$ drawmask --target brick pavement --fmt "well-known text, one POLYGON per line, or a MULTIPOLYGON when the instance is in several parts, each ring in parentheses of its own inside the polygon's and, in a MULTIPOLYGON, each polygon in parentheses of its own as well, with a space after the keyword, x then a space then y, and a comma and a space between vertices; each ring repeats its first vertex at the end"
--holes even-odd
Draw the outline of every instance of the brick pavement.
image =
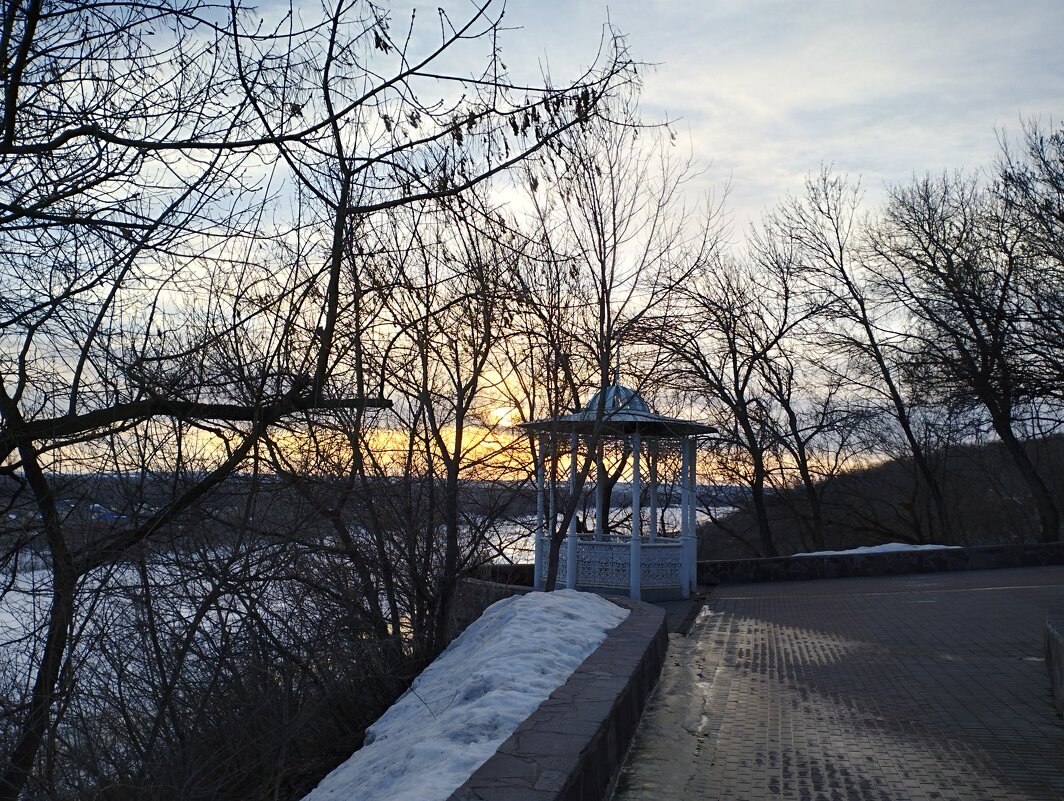
POLYGON ((614 801, 709 799, 759 801, 763 799, 913 801, 1039 801, 1064 798, 1064 722, 1054 712, 1042 652, 1042 629, 1048 605, 1064 595, 1064 566, 960 573, 717 587, 688 637, 673 635, 660 685, 648 706, 613 797, 614 801))

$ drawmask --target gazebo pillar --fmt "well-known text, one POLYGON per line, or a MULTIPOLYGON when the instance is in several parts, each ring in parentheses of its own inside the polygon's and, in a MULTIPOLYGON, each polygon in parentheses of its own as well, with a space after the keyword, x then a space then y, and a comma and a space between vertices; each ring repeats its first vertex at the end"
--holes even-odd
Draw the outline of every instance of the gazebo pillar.
POLYGON ((536 523, 534 545, 534 588, 543 589, 545 585, 543 572, 546 513, 545 512, 545 470, 544 465, 545 457, 544 448, 545 438, 541 433, 537 438, 536 460, 535 465, 536 487, 536 523))
POLYGON ((604 472, 603 465, 602 446, 601 442, 596 452, 596 458, 595 467, 596 471, 595 492, 596 501, 595 506, 595 541, 602 541, 604 537, 606 516, 608 513, 608 506, 605 502, 603 491, 603 482, 602 480, 604 472))
POLYGON ((649 462, 649 541, 653 543, 657 539, 659 524, 657 467, 658 469, 659 439, 650 439, 648 456, 649 462))
POLYGON ((690 480, 690 466, 691 462, 690 439, 684 438, 681 442, 681 468, 680 472, 681 494, 681 508, 680 543, 681 547, 680 582, 683 597, 688 597, 690 588, 690 550, 689 546, 691 535, 690 500, 692 493, 692 488, 690 480))
POLYGON ((639 430, 635 430, 632 434, 632 447, 633 467, 631 491, 632 497, 632 533, 630 547, 630 598, 640 600, 641 568, 641 493, 640 456, 641 446, 639 430))
POLYGON ((696 521, 697 499, 697 457, 696 442, 693 437, 684 441, 684 452, 686 467, 684 479, 686 486, 684 515, 686 524, 684 535, 682 539, 682 555, 683 563, 682 582, 685 595, 697 589, 697 526, 696 521))
MULTIPOLYGON (((547 498, 547 544, 545 549, 549 558, 549 549, 553 547, 552 542, 557 535, 558 497, 558 444, 557 435, 549 435, 548 439, 549 445, 549 460, 546 464, 547 498)), ((556 586, 564 577, 556 575, 556 586)), ((549 572, 549 559, 545 559, 544 564, 549 572)))
POLYGON ((566 588, 575 589, 577 585, 577 557, 578 547, 576 517, 578 504, 576 499, 577 483, 577 466, 578 434, 574 431, 570 438, 569 500, 572 510, 569 521, 566 544, 567 548, 566 588))

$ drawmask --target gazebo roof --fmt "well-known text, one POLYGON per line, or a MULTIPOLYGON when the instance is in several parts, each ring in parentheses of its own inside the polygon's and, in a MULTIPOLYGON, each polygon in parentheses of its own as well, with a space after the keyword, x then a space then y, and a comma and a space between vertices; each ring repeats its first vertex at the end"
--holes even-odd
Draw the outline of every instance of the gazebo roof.
POLYGON ((663 416, 652 411, 649 405, 638 392, 622 385, 617 380, 605 389, 605 398, 601 419, 598 412, 601 392, 597 392, 581 410, 564 416, 522 423, 521 427, 532 431, 563 432, 584 435, 598 434, 617 437, 625 437, 637 432, 642 436, 672 438, 711 434, 717 432, 713 427, 693 421, 663 416))

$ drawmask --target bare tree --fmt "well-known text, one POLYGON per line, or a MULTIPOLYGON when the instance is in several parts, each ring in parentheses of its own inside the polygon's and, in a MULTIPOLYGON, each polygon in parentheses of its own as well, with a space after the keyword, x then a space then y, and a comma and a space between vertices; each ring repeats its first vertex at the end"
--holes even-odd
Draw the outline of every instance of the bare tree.
MULTIPOLYGON (((292 15, 266 22, 239 5, 192 1, 148 5, 81 2, 55 6, 29 0, 5 4, 0 35, 4 105, 0 133, 0 337, 2 349, 0 460, 18 498, 29 498, 28 526, 4 540, 7 566, 29 547, 48 570, 49 610, 28 667, 33 682, 12 703, 14 724, 0 782, 0 798, 18 798, 28 786, 46 793, 62 730, 57 717, 79 686, 63 674, 78 662, 73 627, 96 596, 86 578, 188 523, 182 516, 255 460, 265 437, 281 419, 312 410, 358 410, 385 402, 369 397, 357 355, 351 383, 337 381, 345 354, 337 345, 344 257, 362 219, 373 211, 460 193, 540 148, 554 136, 595 115, 599 101, 627 79, 625 55, 617 50, 598 69, 562 89, 515 85, 505 75, 495 46, 501 12, 477 6, 461 24, 442 18, 441 37, 420 52, 391 38, 387 10, 367 3, 338 3, 304 26, 292 15), (120 492, 123 506, 89 526, 65 508, 62 479, 75 472, 95 472, 107 465, 145 492, 120 492), (461 78, 435 65, 457 48, 488 42, 484 74, 461 78), (420 101, 423 86, 454 86, 452 99, 420 101)), ((84 492, 92 506, 114 505, 103 480, 84 492)))
POLYGON ((494 421, 485 418, 500 377, 490 368, 509 329, 511 301, 507 291, 507 277, 517 270, 517 255, 503 243, 508 234, 499 225, 493 211, 469 197, 426 212, 419 211, 399 226, 396 246, 378 261, 384 271, 375 280, 395 282, 384 304, 393 329, 378 346, 391 366, 387 371, 390 393, 402 399, 402 406, 409 411, 410 434, 421 438, 431 469, 427 478, 440 481, 441 526, 444 552, 433 596, 436 603, 434 641, 438 650, 449 642, 453 600, 458 578, 473 567, 481 544, 477 535, 484 520, 477 520, 464 487, 473 477, 487 477, 486 462, 502 456, 489 437, 494 421))
MULTIPOLYGON (((693 163, 672 153, 669 129, 643 125, 629 97, 604 108, 604 116, 554 141, 523 171, 532 210, 525 224, 524 268, 513 276, 513 295, 519 301, 518 334, 509 358, 512 364, 528 364, 542 380, 521 385, 525 397, 514 399, 523 413, 552 418, 577 409, 593 392, 599 392, 598 418, 605 412, 605 388, 613 382, 615 365, 623 359, 627 367, 626 382, 639 390, 659 355, 659 345, 649 332, 672 321, 673 293, 715 243, 719 230, 713 220, 701 220, 692 228, 695 212, 684 207, 681 190, 694 171, 693 163)), ((561 524, 552 518, 547 587, 553 588, 563 534, 577 511, 584 482, 595 466, 594 454, 602 438, 593 433, 577 471, 575 487, 561 511, 561 524)), ((547 461, 551 487, 556 483, 558 453, 551 453, 547 461)), ((598 477, 600 492, 618 479, 603 474, 598 477)), ((619 476, 627 455, 614 469, 619 476)), ((550 436, 561 443, 561 431, 550 436)))
POLYGON ((1026 315, 1020 287, 1035 266, 1024 247, 1022 236, 1008 214, 973 180, 947 176, 937 180, 926 178, 893 191, 883 218, 872 233, 871 244, 884 285, 915 319, 910 331, 912 368, 922 382, 945 398, 968 399, 984 409, 992 427, 1022 475, 1039 515, 1041 541, 1055 541, 1059 536, 1059 514, 1051 494, 1015 429, 1021 407, 1032 400, 1034 391, 1027 354, 1030 345, 1021 328, 1026 315))
POLYGON ((776 444, 775 465, 768 478, 779 491, 782 501, 790 506, 794 519, 798 522, 802 547, 806 552, 825 549, 828 518, 825 508, 825 495, 832 489, 834 480, 872 450, 867 433, 868 412, 861 403, 846 397, 846 383, 832 372, 810 362, 818 362, 821 355, 809 341, 792 341, 771 359, 762 363, 760 380, 768 414, 776 419, 774 428, 776 444))
POLYGON ((721 445, 729 444, 743 453, 749 470, 746 476, 757 526, 761 556, 769 557, 778 555, 768 517, 766 495, 777 431, 764 378, 772 373, 770 367, 817 309, 800 295, 794 261, 778 251, 770 258, 743 263, 724 256, 702 263, 700 271, 681 289, 686 308, 679 324, 662 331, 661 336, 670 355, 674 385, 703 404, 720 432, 721 445))
POLYGON ((996 181, 992 190, 1008 211, 1023 246, 1035 263, 1035 268, 1022 272, 1018 289, 1025 297, 1024 337, 1031 341, 1029 357, 1035 360, 1031 378, 1039 382, 1037 393, 1058 403, 1064 398, 1061 388, 1064 384, 1064 228, 1064 130, 1048 131, 1034 122, 1025 126, 1019 153, 1004 140, 996 171, 996 181))
POLYGON ((803 278, 812 293, 822 296, 823 310, 818 349, 823 353, 841 353, 844 358, 824 361, 846 379, 852 393, 881 399, 896 421, 921 482, 927 489, 938 531, 929 535, 952 542, 950 517, 938 475, 923 442, 910 397, 905 393, 900 355, 892 310, 877 293, 874 274, 865 261, 858 218, 860 188, 825 168, 807 179, 804 195, 786 200, 766 221, 766 237, 789 241, 796 257, 803 264, 803 278))

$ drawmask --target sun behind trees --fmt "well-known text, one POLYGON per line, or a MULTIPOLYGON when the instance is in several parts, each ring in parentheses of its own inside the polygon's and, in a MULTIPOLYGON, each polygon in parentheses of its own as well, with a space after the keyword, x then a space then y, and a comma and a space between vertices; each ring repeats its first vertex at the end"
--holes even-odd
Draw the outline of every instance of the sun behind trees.
MULTIPOLYGON (((290 795, 321 757, 305 738, 351 742, 431 651, 453 589, 456 554, 439 563, 432 547, 400 524, 353 530, 341 500, 295 485, 277 497, 259 493, 279 424, 343 420, 356 447, 369 410, 390 405, 360 341, 387 289, 358 283, 363 240, 389 223, 386 211, 421 204, 436 206, 519 162, 558 135, 595 117, 604 102, 632 80, 630 62, 609 30, 595 66, 568 84, 513 85, 498 55, 501 11, 488 3, 455 20, 440 11, 436 35, 389 18, 386 7, 339 3, 314 16, 289 14, 265 20, 249 7, 193 1, 147 5, 82 2, 55 5, 30 0, 5 4, 0 38, 4 105, 0 119, 0 323, 3 343, 0 448, 5 483, 4 588, 14 624, 5 631, 0 798, 97 796, 126 788, 157 797, 290 795), (441 61, 461 50, 475 70, 451 74, 441 61), (341 668, 357 653, 358 672, 341 668)), ((346 480, 366 491, 357 465, 346 480)))

